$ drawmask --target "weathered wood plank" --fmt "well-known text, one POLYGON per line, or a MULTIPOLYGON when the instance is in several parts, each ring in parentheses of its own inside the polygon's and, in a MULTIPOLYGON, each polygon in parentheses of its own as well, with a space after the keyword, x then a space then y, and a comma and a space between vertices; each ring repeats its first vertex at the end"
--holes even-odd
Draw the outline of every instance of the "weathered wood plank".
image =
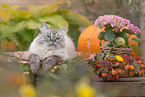
POLYGON ((23 51, 18 51, 16 52, 5 52, 0 54, 0 60, 1 60, 5 61, 10 62, 10 59, 14 59, 17 58, 21 60, 22 59, 24 59, 24 53, 25 55, 26 51, 21 52, 23 51))
POLYGON ((115 96, 145 96, 145 90, 144 92, 145 88, 145 82, 92 82, 92 85, 96 87, 97 91, 102 93, 106 95, 108 97, 113 96, 117 97, 115 96))
POLYGON ((129 82, 134 81, 145 82, 145 77, 141 76, 142 77, 137 77, 125 78, 121 78, 117 81, 124 81, 129 82))
MULTIPOLYGON (((28 51, 19 51, 15 52, 4 52, 1 54, 0 55, 0 59, 4 60, 3 59, 9 60, 11 58, 15 58, 15 57, 20 59, 24 59, 24 57, 27 52, 28 51)), ((80 52, 76 52, 77 57, 78 56, 81 56, 82 53, 80 52)), ((88 55, 86 59, 92 58, 92 55, 88 54, 88 55)))
MULTIPOLYGON (((133 77, 123 78, 119 78, 119 79, 114 81, 115 82, 145 82, 145 75, 144 75, 140 77, 133 77)), ((102 79, 104 78, 98 78, 97 75, 93 78, 94 81, 103 82, 107 82, 102 79)), ((109 81, 112 82, 113 82, 113 81, 109 81)))

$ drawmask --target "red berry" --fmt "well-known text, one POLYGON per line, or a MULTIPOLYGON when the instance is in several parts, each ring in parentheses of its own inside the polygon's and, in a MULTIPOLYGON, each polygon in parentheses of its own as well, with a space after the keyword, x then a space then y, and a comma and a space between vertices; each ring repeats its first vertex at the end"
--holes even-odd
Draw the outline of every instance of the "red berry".
POLYGON ((100 68, 100 65, 99 67, 96 63, 95 68, 100 68))

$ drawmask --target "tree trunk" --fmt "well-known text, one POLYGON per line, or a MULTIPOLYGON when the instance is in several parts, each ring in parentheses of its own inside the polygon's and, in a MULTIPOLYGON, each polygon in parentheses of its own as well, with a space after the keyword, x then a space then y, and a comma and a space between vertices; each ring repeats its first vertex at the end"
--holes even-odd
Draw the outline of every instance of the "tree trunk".
MULTIPOLYGON (((141 33, 140 38, 143 40, 145 40, 145 0, 140 0, 140 13, 141 11, 140 16, 140 23, 141 33)), ((140 44, 141 50, 142 55, 140 56, 145 57, 145 43, 142 43, 140 44)))

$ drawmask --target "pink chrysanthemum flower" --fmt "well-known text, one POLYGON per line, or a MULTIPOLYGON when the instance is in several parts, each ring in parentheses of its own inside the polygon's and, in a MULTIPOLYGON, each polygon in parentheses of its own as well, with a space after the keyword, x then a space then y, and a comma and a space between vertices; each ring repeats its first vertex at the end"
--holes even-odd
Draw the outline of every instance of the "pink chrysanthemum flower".
POLYGON ((132 24, 131 24, 127 25, 127 26, 132 33, 137 34, 141 33, 141 30, 137 27, 136 27, 132 24))
POLYGON ((130 21, 124 18, 114 15, 105 15, 103 16, 99 16, 97 20, 96 18, 95 24, 96 26, 101 27, 106 26, 104 25, 109 24, 113 27, 117 27, 121 28, 126 26, 131 23, 130 22, 130 21))
POLYGON ((96 26, 97 26, 101 28, 104 26, 107 26, 105 25, 109 24, 113 27, 116 27, 121 29, 122 28, 127 26, 132 33, 137 34, 141 33, 140 29, 137 27, 136 27, 132 24, 130 24, 130 20, 128 20, 124 18, 120 17, 116 15, 105 15, 103 16, 99 16, 97 20, 96 18, 95 25, 96 26))

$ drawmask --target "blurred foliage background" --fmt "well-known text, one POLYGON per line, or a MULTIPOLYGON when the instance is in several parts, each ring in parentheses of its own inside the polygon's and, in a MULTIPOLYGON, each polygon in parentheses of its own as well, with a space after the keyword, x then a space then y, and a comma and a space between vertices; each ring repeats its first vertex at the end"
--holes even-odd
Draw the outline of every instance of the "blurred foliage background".
POLYGON ((97 19, 99 15, 111 14, 118 15, 125 18, 129 19, 132 23, 139 27, 140 23, 140 19, 139 17, 140 15, 139 0, 86 0, 55 0, 49 1, 48 5, 46 0, 42 0, 46 3, 42 5, 39 5, 39 2, 36 0, 30 2, 37 1, 37 5, 33 4, 29 4, 30 1, 26 1, 28 2, 27 6, 25 3, 23 6, 19 4, 20 0, 17 4, 16 0, 14 4, 11 4, 9 1, 5 0, 7 1, 2 1, 2 3, 0 7, 0 23, 1 21, 0 28, 1 28, 0 33, 1 39, 0 37, 1 47, 2 49, 17 50, 27 50, 29 46, 32 41, 36 36, 38 34, 41 23, 41 22, 45 22, 47 23, 49 27, 55 28, 59 28, 65 26, 67 27, 67 31, 68 35, 72 38, 76 46, 77 46, 77 41, 80 34, 83 29, 88 26, 92 24, 94 24, 95 19, 97 19), (8 1, 10 5, 4 3, 8 3, 8 1))
MULTIPOLYGON (((2 43, 2 48, 5 48, 9 46, 8 42, 10 42, 16 45, 16 50, 22 50, 20 51, 27 50, 29 46, 32 41, 36 36, 39 32, 39 28, 40 28, 42 22, 46 22, 47 23, 49 27, 53 28, 58 29, 65 26, 67 29, 66 33, 67 33, 71 36, 75 36, 70 34, 71 32, 78 33, 77 36, 77 38, 79 33, 80 35, 79 26, 88 26, 92 24, 85 16, 78 14, 73 13, 72 11, 68 10, 65 8, 61 8, 62 1, 59 1, 54 3, 42 5, 28 5, 27 10, 23 10, 18 8, 18 6, 10 6, 7 4, 1 5, 1 11, 0 9, 1 17, 1 23, 0 25, 1 29, 0 34, 1 34, 1 38, 0 42, 2 43)), ((77 42, 77 40, 78 39, 74 38, 74 41, 77 42)))

